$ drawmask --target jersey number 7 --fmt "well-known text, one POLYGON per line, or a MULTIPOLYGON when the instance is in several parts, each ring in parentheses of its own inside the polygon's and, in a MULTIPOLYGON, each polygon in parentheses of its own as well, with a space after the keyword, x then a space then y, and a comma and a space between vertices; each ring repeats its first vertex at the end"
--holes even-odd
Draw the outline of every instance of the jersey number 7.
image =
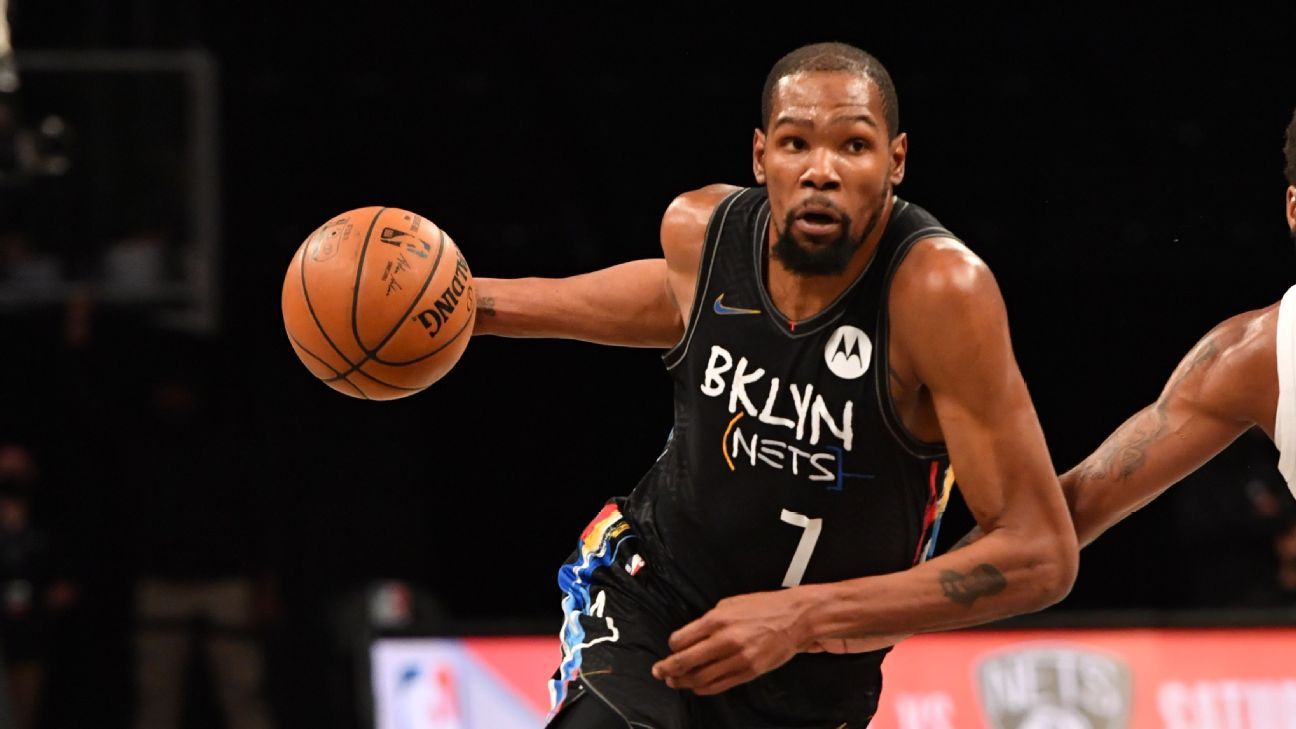
POLYGON ((780 517, 782 521, 801 528, 804 530, 800 539, 782 583, 782 587, 791 587, 799 585, 803 578, 809 561, 822 529, 823 518, 810 518, 803 514, 783 509, 780 517))

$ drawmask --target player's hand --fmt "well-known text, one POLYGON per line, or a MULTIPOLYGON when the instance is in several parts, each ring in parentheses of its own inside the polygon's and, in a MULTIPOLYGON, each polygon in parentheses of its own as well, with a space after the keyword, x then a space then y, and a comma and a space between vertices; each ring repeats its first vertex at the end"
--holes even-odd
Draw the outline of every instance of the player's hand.
POLYGON ((784 664, 798 652, 798 648, 810 641, 803 618, 806 602, 805 588, 792 588, 773 592, 756 593, 726 598, 706 614, 676 631, 668 639, 673 654, 653 665, 652 675, 674 689, 689 689, 700 695, 714 695, 751 680, 784 664))

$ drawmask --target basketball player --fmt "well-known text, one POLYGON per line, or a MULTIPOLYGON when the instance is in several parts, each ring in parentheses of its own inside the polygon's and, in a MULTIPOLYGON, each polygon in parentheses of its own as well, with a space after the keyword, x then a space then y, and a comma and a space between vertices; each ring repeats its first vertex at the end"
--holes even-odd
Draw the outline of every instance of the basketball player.
POLYGON ((877 59, 849 45, 821 44, 798 49, 776 63, 763 87, 762 124, 753 137, 754 188, 713 185, 681 195, 667 208, 661 228, 662 259, 636 261, 568 279, 475 280, 480 304, 476 333, 570 338, 612 344, 668 348, 663 362, 675 382, 675 426, 664 453, 628 498, 612 500, 589 525, 558 577, 564 596, 563 661, 551 685, 556 727, 865 727, 877 707, 884 651, 836 655, 838 635, 914 633, 968 625, 1048 606, 1068 593, 1076 568, 1076 544, 1035 412, 1013 355, 1002 297, 988 268, 930 214, 892 193, 904 177, 907 145, 891 80, 877 59), (959 483, 985 537, 965 550, 926 561, 951 478, 948 458, 959 464, 959 483))
MULTIPOLYGON (((1252 426, 1259 426, 1277 445, 1279 453, 1278 469, 1296 494, 1296 286, 1292 286, 1278 303, 1229 318, 1206 334, 1180 362, 1157 400, 1127 420, 1091 455, 1060 478, 1072 510, 1078 540, 1084 545, 1205 463, 1252 426)), ((1286 220, 1296 241, 1296 111, 1285 132, 1286 220)))

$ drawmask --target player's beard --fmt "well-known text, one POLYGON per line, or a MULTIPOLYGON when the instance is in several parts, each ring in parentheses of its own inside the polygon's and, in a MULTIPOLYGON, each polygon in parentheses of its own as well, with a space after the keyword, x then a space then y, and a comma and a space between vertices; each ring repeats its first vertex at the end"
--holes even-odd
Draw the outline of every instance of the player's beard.
POLYGON ((878 224, 887 201, 891 195, 891 187, 888 182, 878 205, 871 213, 859 238, 851 238, 852 218, 839 210, 841 233, 836 239, 814 249, 807 249, 793 237, 791 231, 795 222, 797 210, 790 210, 772 248, 772 253, 788 271, 801 276, 823 276, 840 274, 845 271, 855 253, 873 232, 878 224))

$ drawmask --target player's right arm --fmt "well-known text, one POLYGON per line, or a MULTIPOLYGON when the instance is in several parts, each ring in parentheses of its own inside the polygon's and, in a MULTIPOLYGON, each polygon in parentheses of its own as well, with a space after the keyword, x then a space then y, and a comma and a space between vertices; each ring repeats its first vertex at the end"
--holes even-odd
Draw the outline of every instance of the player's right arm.
POLYGON ((1096 451, 1060 478, 1081 547, 1085 545, 1211 459, 1253 425, 1259 425, 1272 437, 1278 391, 1275 346, 1277 310, 1275 306, 1238 315, 1218 325, 1195 345, 1175 369, 1157 400, 1125 421, 1096 451))
POLYGON ((680 341, 690 312, 706 229, 712 212, 724 197, 738 188, 725 185, 713 185, 680 195, 669 206, 663 218, 661 232, 662 258, 632 261, 601 270, 565 278, 475 279, 478 310, 474 333, 513 337, 542 337, 580 340, 603 344, 668 348, 680 341))

